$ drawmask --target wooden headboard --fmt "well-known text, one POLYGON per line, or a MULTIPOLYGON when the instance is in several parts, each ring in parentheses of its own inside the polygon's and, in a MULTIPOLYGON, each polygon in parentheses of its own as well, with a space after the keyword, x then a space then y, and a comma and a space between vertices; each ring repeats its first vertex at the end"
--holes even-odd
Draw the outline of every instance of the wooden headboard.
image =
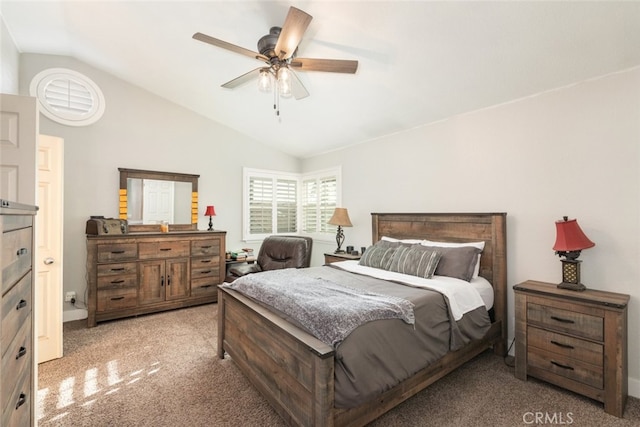
POLYGON ((506 213, 372 213, 372 239, 374 244, 384 236, 400 239, 426 239, 447 242, 472 242, 485 241, 485 247, 481 256, 480 275, 488 280, 494 288, 494 321, 502 321, 502 333, 503 341, 502 345, 506 347, 507 337, 507 274, 506 251, 506 213))

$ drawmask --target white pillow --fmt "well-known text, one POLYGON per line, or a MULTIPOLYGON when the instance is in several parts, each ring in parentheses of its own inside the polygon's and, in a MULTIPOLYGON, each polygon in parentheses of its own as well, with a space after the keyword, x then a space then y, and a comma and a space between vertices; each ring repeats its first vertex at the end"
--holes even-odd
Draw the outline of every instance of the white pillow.
POLYGON ((385 236, 384 236, 380 239, 382 240, 391 242, 395 242, 407 244, 420 244, 425 240, 419 239, 397 239, 385 236))
MULTIPOLYGON (((427 240, 421 240, 421 244, 425 246, 448 247, 466 247, 468 246, 475 247, 483 251, 485 246, 485 241, 473 242, 456 243, 452 242, 439 242, 427 240)), ((479 254, 477 260, 476 264, 474 269, 473 278, 479 277, 480 261, 481 254, 479 254)))

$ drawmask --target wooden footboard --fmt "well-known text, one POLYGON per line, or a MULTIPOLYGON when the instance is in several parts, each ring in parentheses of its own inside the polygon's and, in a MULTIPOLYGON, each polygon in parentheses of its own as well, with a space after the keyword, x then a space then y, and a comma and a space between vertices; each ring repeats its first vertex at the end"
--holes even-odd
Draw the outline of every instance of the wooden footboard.
POLYGON ((328 345, 302 330, 294 326, 242 295, 232 290, 219 287, 218 300, 218 356, 222 358, 225 352, 229 354, 240 369, 260 392, 264 395, 272 406, 289 425, 318 426, 333 426, 334 386, 334 350, 328 345))

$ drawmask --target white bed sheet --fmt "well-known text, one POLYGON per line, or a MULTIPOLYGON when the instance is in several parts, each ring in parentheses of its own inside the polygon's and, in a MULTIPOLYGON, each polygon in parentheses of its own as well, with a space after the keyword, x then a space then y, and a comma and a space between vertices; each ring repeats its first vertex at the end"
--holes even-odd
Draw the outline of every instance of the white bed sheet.
POLYGON ((452 314, 456 320, 461 319, 464 314, 468 312, 484 305, 489 309, 493 304, 493 290, 489 282, 482 277, 474 278, 470 283, 462 280, 444 276, 435 276, 431 279, 427 279, 395 272, 359 265, 357 261, 351 260, 332 263, 332 265, 347 271, 355 273, 362 274, 381 279, 401 282, 412 286, 421 287, 437 291, 447 296, 452 314))

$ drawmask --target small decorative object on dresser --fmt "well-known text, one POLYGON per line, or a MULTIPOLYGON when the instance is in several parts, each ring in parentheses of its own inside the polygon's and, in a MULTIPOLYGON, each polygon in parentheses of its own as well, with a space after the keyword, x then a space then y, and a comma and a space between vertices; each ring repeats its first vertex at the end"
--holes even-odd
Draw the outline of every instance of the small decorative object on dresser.
POLYGON ((562 266, 562 282, 556 286, 560 288, 583 292, 586 288, 580 281, 580 265, 581 261, 577 259, 583 249, 591 248, 595 245, 583 232, 575 219, 569 220, 567 216, 563 216, 563 220, 556 221, 556 241, 553 248, 561 258, 562 266))
POLYGON ((325 264, 329 264, 335 262, 351 260, 359 260, 362 256, 359 254, 349 254, 344 252, 342 253, 324 253, 325 264))
POLYGON ((0 376, 2 380, 0 384, 0 426, 26 426, 35 425, 35 410, 37 398, 35 393, 34 358, 35 331, 34 324, 34 297, 35 293, 33 263, 34 247, 34 217, 38 207, 0 200, 0 240, 2 288, 0 310, 1 331, 0 346, 0 376))
POLYGON ((516 323, 515 321, 516 358, 515 377, 526 381, 528 375, 538 378, 604 403, 605 412, 622 418, 627 396, 627 306, 630 299, 629 295, 593 290, 587 290, 578 293, 559 288, 554 284, 535 281, 528 281, 514 286, 516 323))

